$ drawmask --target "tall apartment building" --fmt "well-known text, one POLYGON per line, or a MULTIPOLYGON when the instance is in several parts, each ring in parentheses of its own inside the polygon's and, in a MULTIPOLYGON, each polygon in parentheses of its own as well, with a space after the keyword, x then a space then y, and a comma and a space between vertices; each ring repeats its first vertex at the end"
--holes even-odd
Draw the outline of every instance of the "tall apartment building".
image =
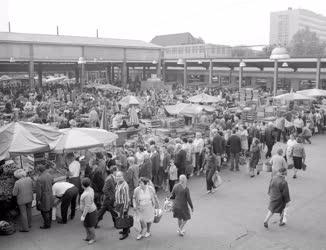
POLYGON ((311 31, 315 32, 321 41, 326 41, 326 17, 308 10, 302 9, 296 9, 288 8, 288 10, 276 12, 272 12, 270 15, 270 44, 277 44, 285 46, 289 44, 294 34, 301 29, 305 29, 307 26, 311 31))

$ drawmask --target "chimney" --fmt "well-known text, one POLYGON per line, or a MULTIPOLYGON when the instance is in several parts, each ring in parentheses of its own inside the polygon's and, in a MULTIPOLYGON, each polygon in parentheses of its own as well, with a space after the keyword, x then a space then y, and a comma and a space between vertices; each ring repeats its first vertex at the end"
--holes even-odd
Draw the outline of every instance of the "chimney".
POLYGON ((57 35, 59 35, 59 26, 57 25, 56 27, 57 35))
POLYGON ((11 25, 9 21, 8 24, 8 31, 11 32, 11 25))

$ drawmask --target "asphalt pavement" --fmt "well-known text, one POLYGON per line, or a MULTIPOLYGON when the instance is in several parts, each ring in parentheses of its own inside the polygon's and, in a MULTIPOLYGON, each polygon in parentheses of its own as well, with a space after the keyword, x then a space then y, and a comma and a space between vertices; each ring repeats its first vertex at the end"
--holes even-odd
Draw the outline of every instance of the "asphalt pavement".
MULTIPOLYGON (((194 177, 188 182, 194 206, 194 212, 192 218, 186 226, 186 233, 184 237, 179 237, 176 231, 177 223, 170 213, 164 214, 159 224, 152 225, 152 237, 136 241, 137 232, 133 229, 129 238, 120 242, 118 231, 113 226, 111 216, 107 213, 101 223, 101 228, 96 230, 97 240, 92 246, 82 240, 85 235, 78 213, 74 220, 65 225, 54 223, 50 230, 40 230, 41 216, 33 216, 33 227, 29 233, 17 233, 13 235, 0 237, 0 250, 21 250, 96 249, 123 249, 142 250, 146 249, 201 250, 225 249, 244 250, 274 250, 278 249, 287 250, 326 250, 326 183, 325 179, 326 173, 326 135, 313 137, 311 145, 305 145, 307 156, 307 171, 300 172, 297 179, 293 179, 291 169, 287 177, 289 185, 291 200, 287 225, 283 227, 278 226, 279 216, 275 214, 271 221, 268 229, 263 228, 263 221, 267 211, 268 201, 267 189, 271 174, 264 172, 250 179, 246 166, 242 166, 239 172, 232 172, 227 169, 221 171, 223 183, 214 194, 206 194, 205 176, 194 177)), ((164 193, 159 196, 164 199, 164 193)))

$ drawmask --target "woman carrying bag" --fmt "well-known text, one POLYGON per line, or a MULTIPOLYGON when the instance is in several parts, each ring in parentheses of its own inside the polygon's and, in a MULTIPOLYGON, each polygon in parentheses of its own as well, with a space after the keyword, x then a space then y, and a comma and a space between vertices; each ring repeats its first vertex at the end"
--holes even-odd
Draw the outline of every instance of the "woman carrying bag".
MULTIPOLYGON (((261 154, 261 149, 259 140, 256 138, 254 138, 252 143, 250 147, 250 155, 249 168, 250 176, 251 178, 255 176, 255 170, 260 160, 261 154)), ((260 169, 257 169, 257 175, 259 175, 260 171, 260 169)))
POLYGON ((80 208, 82 212, 81 220, 83 223, 86 231, 87 237, 83 240, 88 241, 88 244, 93 244, 95 241, 95 227, 97 223, 97 210, 96 206, 94 202, 94 190, 90 187, 91 183, 90 179, 85 177, 82 181, 82 187, 84 190, 80 198, 80 208))
POLYGON ((134 208, 140 221, 141 227, 141 231, 137 237, 137 241, 144 237, 147 238, 151 236, 150 229, 154 219, 155 212, 155 208, 158 208, 158 199, 155 193, 155 189, 151 186, 147 178, 141 177, 139 183, 139 187, 135 188, 133 199, 134 208))
POLYGON ((217 190, 214 189, 216 188, 214 184, 213 178, 216 173, 217 169, 217 165, 218 163, 216 157, 216 156, 213 152, 213 148, 212 146, 208 146, 207 149, 207 153, 205 163, 206 175, 206 179, 207 193, 213 193, 217 190))

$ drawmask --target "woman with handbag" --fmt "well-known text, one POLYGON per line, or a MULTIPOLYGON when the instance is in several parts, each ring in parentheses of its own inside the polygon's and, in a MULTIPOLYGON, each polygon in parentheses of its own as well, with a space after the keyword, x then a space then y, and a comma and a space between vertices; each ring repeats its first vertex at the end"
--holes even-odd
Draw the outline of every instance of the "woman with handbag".
POLYGON ((190 213, 188 206, 189 205, 193 213, 194 210, 192 202, 190 195, 189 189, 187 186, 187 179, 185 175, 180 175, 179 180, 180 182, 174 186, 170 199, 174 200, 173 213, 173 217, 178 219, 178 228, 177 232, 180 236, 184 236, 185 232, 184 228, 187 222, 191 218, 190 213))
POLYGON ((125 225, 119 233, 122 235, 119 239, 122 240, 126 239, 129 235, 130 231, 130 227, 134 226, 131 224, 131 220, 129 220, 128 212, 130 203, 129 192, 129 188, 127 183, 124 179, 123 172, 119 171, 116 174, 116 178, 117 184, 115 194, 116 210, 119 214, 119 215, 116 219, 116 227, 119 222, 126 222, 125 225))
POLYGON ((134 208, 140 221, 141 227, 141 231, 137 237, 137 241, 144 237, 147 238, 151 236, 150 229, 154 219, 155 207, 158 207, 158 199, 155 193, 155 189, 151 186, 148 179, 141 177, 139 181, 139 187, 135 188, 133 199, 134 208))
POLYGON ((302 142, 303 142, 301 138, 299 136, 296 141, 298 142, 292 147, 291 155, 289 156, 293 157, 294 169, 294 173, 293 177, 294 179, 297 178, 297 171, 303 169, 303 165, 305 161, 306 156, 304 147, 302 142))
MULTIPOLYGON (((251 178, 255 176, 255 170, 259 161, 261 156, 261 152, 259 139, 255 138, 254 137, 251 145, 250 148, 250 155, 249 168, 250 176, 251 178)), ((257 168, 257 174, 258 176, 260 172, 257 168)))
POLYGON ((206 177, 206 181, 207 193, 213 193, 217 190, 215 190, 216 187, 214 186, 213 177, 217 170, 217 164, 218 164, 216 156, 213 151, 213 147, 209 145, 206 152, 207 152, 205 163, 206 177))
POLYGON ((88 241, 88 244, 93 244, 95 241, 95 227, 97 223, 97 210, 96 206, 94 202, 94 191, 90 186, 92 181, 88 178, 84 178, 81 183, 84 190, 80 198, 80 209, 82 212, 81 220, 83 223, 86 231, 87 237, 83 240, 88 241))

